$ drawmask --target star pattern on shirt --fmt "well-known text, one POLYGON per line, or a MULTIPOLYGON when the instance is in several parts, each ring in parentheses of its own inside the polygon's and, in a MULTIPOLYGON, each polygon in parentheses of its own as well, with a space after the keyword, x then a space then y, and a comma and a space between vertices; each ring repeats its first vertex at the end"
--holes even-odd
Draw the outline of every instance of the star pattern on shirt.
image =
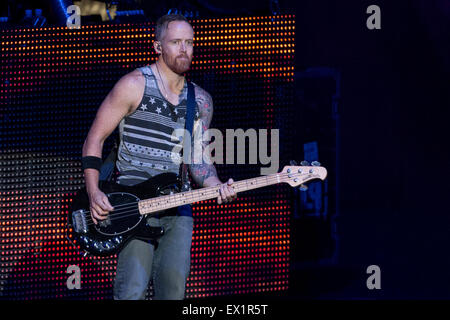
MULTIPOLYGON (((179 105, 175 106, 171 104, 163 99, 159 97, 151 96, 145 96, 139 108, 141 110, 144 112, 154 113, 164 117, 170 118, 173 122, 181 121, 185 121, 186 105, 186 101, 181 101, 179 105)), ((199 117, 198 109, 196 113, 197 118, 199 117)))

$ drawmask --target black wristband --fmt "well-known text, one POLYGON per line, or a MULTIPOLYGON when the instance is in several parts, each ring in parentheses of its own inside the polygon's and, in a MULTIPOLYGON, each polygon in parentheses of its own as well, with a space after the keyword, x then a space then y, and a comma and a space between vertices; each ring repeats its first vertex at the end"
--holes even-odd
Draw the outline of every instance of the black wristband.
POLYGON ((86 157, 82 157, 82 169, 84 170, 90 168, 100 171, 102 164, 103 163, 101 158, 100 157, 92 156, 84 156, 86 157))

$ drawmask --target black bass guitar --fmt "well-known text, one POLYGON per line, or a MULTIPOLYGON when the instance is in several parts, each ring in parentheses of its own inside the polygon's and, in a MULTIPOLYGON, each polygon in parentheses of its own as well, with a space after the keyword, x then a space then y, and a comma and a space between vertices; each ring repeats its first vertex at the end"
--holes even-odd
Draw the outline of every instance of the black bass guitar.
MULTIPOLYGON (((146 239, 151 240, 163 235, 164 231, 162 227, 153 227, 148 225, 146 217, 150 215, 162 214, 167 210, 184 205, 219 197, 219 186, 209 187, 188 191, 180 192, 179 181, 176 175, 171 173, 163 173, 141 183, 133 186, 120 185, 113 182, 99 182, 99 189, 105 193, 114 210, 109 212, 107 218, 95 225, 91 217, 89 199, 85 188, 80 189, 76 195, 68 215, 68 222, 69 240, 84 251, 85 255, 104 256, 115 254, 129 241, 134 238, 146 239)), ((317 166, 287 166, 280 172, 275 174, 233 182, 232 188, 238 193, 280 183, 286 183, 295 187, 315 179, 325 180, 328 171, 323 167, 317 166)))

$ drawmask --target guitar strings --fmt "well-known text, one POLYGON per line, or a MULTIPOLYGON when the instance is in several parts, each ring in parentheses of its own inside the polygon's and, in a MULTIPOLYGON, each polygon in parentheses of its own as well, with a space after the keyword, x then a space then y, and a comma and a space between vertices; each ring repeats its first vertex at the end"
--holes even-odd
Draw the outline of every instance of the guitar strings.
MULTIPOLYGON (((117 220, 121 219, 135 215, 136 210, 133 208, 137 206, 137 202, 132 203, 128 203, 114 206, 114 211, 111 211, 109 220, 117 220), (118 211, 115 209, 121 207, 118 211), (132 214, 127 214, 132 212, 132 214)), ((292 173, 279 173, 272 176, 267 176, 265 181, 272 180, 278 180, 278 178, 291 174, 292 176, 291 178, 298 175, 302 175, 304 174, 292 173)), ((207 191, 203 191, 201 195, 207 195, 207 197, 211 197, 209 196, 218 192, 217 188, 211 187, 212 189, 207 191)), ((186 201, 193 200, 194 196, 194 192, 193 194, 184 195, 186 201)), ((177 198, 183 198, 182 192, 172 195, 172 197, 177 198)), ((87 215, 92 222, 88 222, 87 225, 89 226, 94 224, 91 214, 87 215)), ((174 207, 169 206, 168 208, 161 208, 161 210, 155 211, 155 213, 164 210, 169 209, 174 207)), ((90 213, 90 210, 84 212, 85 214, 90 213)), ((241 181, 237 181, 237 183, 242 182, 246 180, 241 181)), ((254 179, 258 179, 262 177, 258 177, 254 179)), ((179 199, 171 199, 174 200, 181 200, 179 199)), ((104 221, 103 219, 99 221, 104 221)))
MULTIPOLYGON (((117 220, 121 219, 135 215, 136 211, 133 207, 135 207, 137 203, 130 203, 126 204, 123 204, 121 210, 111 212, 109 220, 117 220), (133 212, 131 215, 127 213, 133 212), (127 210, 131 208, 133 210, 127 210)), ((280 173, 275 175, 266 177, 266 180, 272 179, 276 178, 278 181, 278 177, 283 176, 289 175, 289 173, 280 173)), ((214 189, 202 192, 202 196, 206 194, 209 198, 212 193, 216 193, 218 189, 214 189)), ((194 194, 189 195, 191 196, 185 196, 186 201, 193 200, 194 194)), ((174 197, 183 198, 182 193, 177 194, 173 195, 174 197)), ((169 209, 174 207, 169 206, 168 208, 162 208, 154 213, 164 210, 169 209)), ((94 224, 94 222, 88 222, 88 226, 94 224)), ((297 173, 292 173, 293 176, 297 176, 297 173)), ((87 216, 93 221, 91 215, 87 216)), ((90 213, 90 211, 86 211, 85 213, 90 213)), ((239 181, 236 183, 243 182, 244 181, 239 181)), ((259 177, 254 179, 261 178, 259 177)), ((116 206, 117 207, 120 205, 116 206)), ((104 220, 99 220, 102 221, 104 220)))
MULTIPOLYGON (((117 220, 125 218, 131 216, 135 215, 136 211, 134 208, 135 207, 137 203, 131 203, 133 204, 128 204, 120 205, 124 207, 120 210, 116 210, 109 214, 111 215, 109 219, 110 220, 117 220), (130 213, 133 212, 132 214, 128 214, 126 213, 130 213), (130 209, 133 208, 132 210, 127 210, 130 209)), ((209 197, 213 192, 213 194, 217 192, 217 189, 213 189, 211 190, 202 192, 202 195, 206 195, 209 197)), ((185 197, 186 201, 193 200, 194 194, 191 194, 189 200, 189 196, 185 197)), ((170 208, 161 208, 157 212, 167 209, 174 208, 170 206, 168 207, 170 208)), ((277 178, 277 176, 273 176, 271 177, 267 177, 266 180, 270 179, 277 178)), ((181 193, 174 195, 182 198, 182 197, 181 193)), ((94 224, 94 222, 88 222, 88 226, 94 224)), ((89 215, 90 221, 93 218, 89 215)), ((86 211, 87 214, 91 211, 86 211)))

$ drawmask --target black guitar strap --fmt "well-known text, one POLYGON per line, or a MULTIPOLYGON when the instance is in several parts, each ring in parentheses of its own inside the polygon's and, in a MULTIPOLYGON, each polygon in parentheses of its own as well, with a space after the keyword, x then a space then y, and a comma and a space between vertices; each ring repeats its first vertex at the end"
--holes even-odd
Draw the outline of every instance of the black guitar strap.
POLYGON ((193 129, 195 108, 196 104, 195 97, 195 90, 194 85, 190 82, 187 83, 188 88, 187 97, 187 102, 186 121, 185 126, 186 132, 184 133, 190 135, 191 139, 186 139, 186 137, 183 138, 183 160, 181 168, 181 187, 182 191, 190 190, 190 182, 188 178, 188 164, 191 156, 191 151, 193 139, 193 129))

